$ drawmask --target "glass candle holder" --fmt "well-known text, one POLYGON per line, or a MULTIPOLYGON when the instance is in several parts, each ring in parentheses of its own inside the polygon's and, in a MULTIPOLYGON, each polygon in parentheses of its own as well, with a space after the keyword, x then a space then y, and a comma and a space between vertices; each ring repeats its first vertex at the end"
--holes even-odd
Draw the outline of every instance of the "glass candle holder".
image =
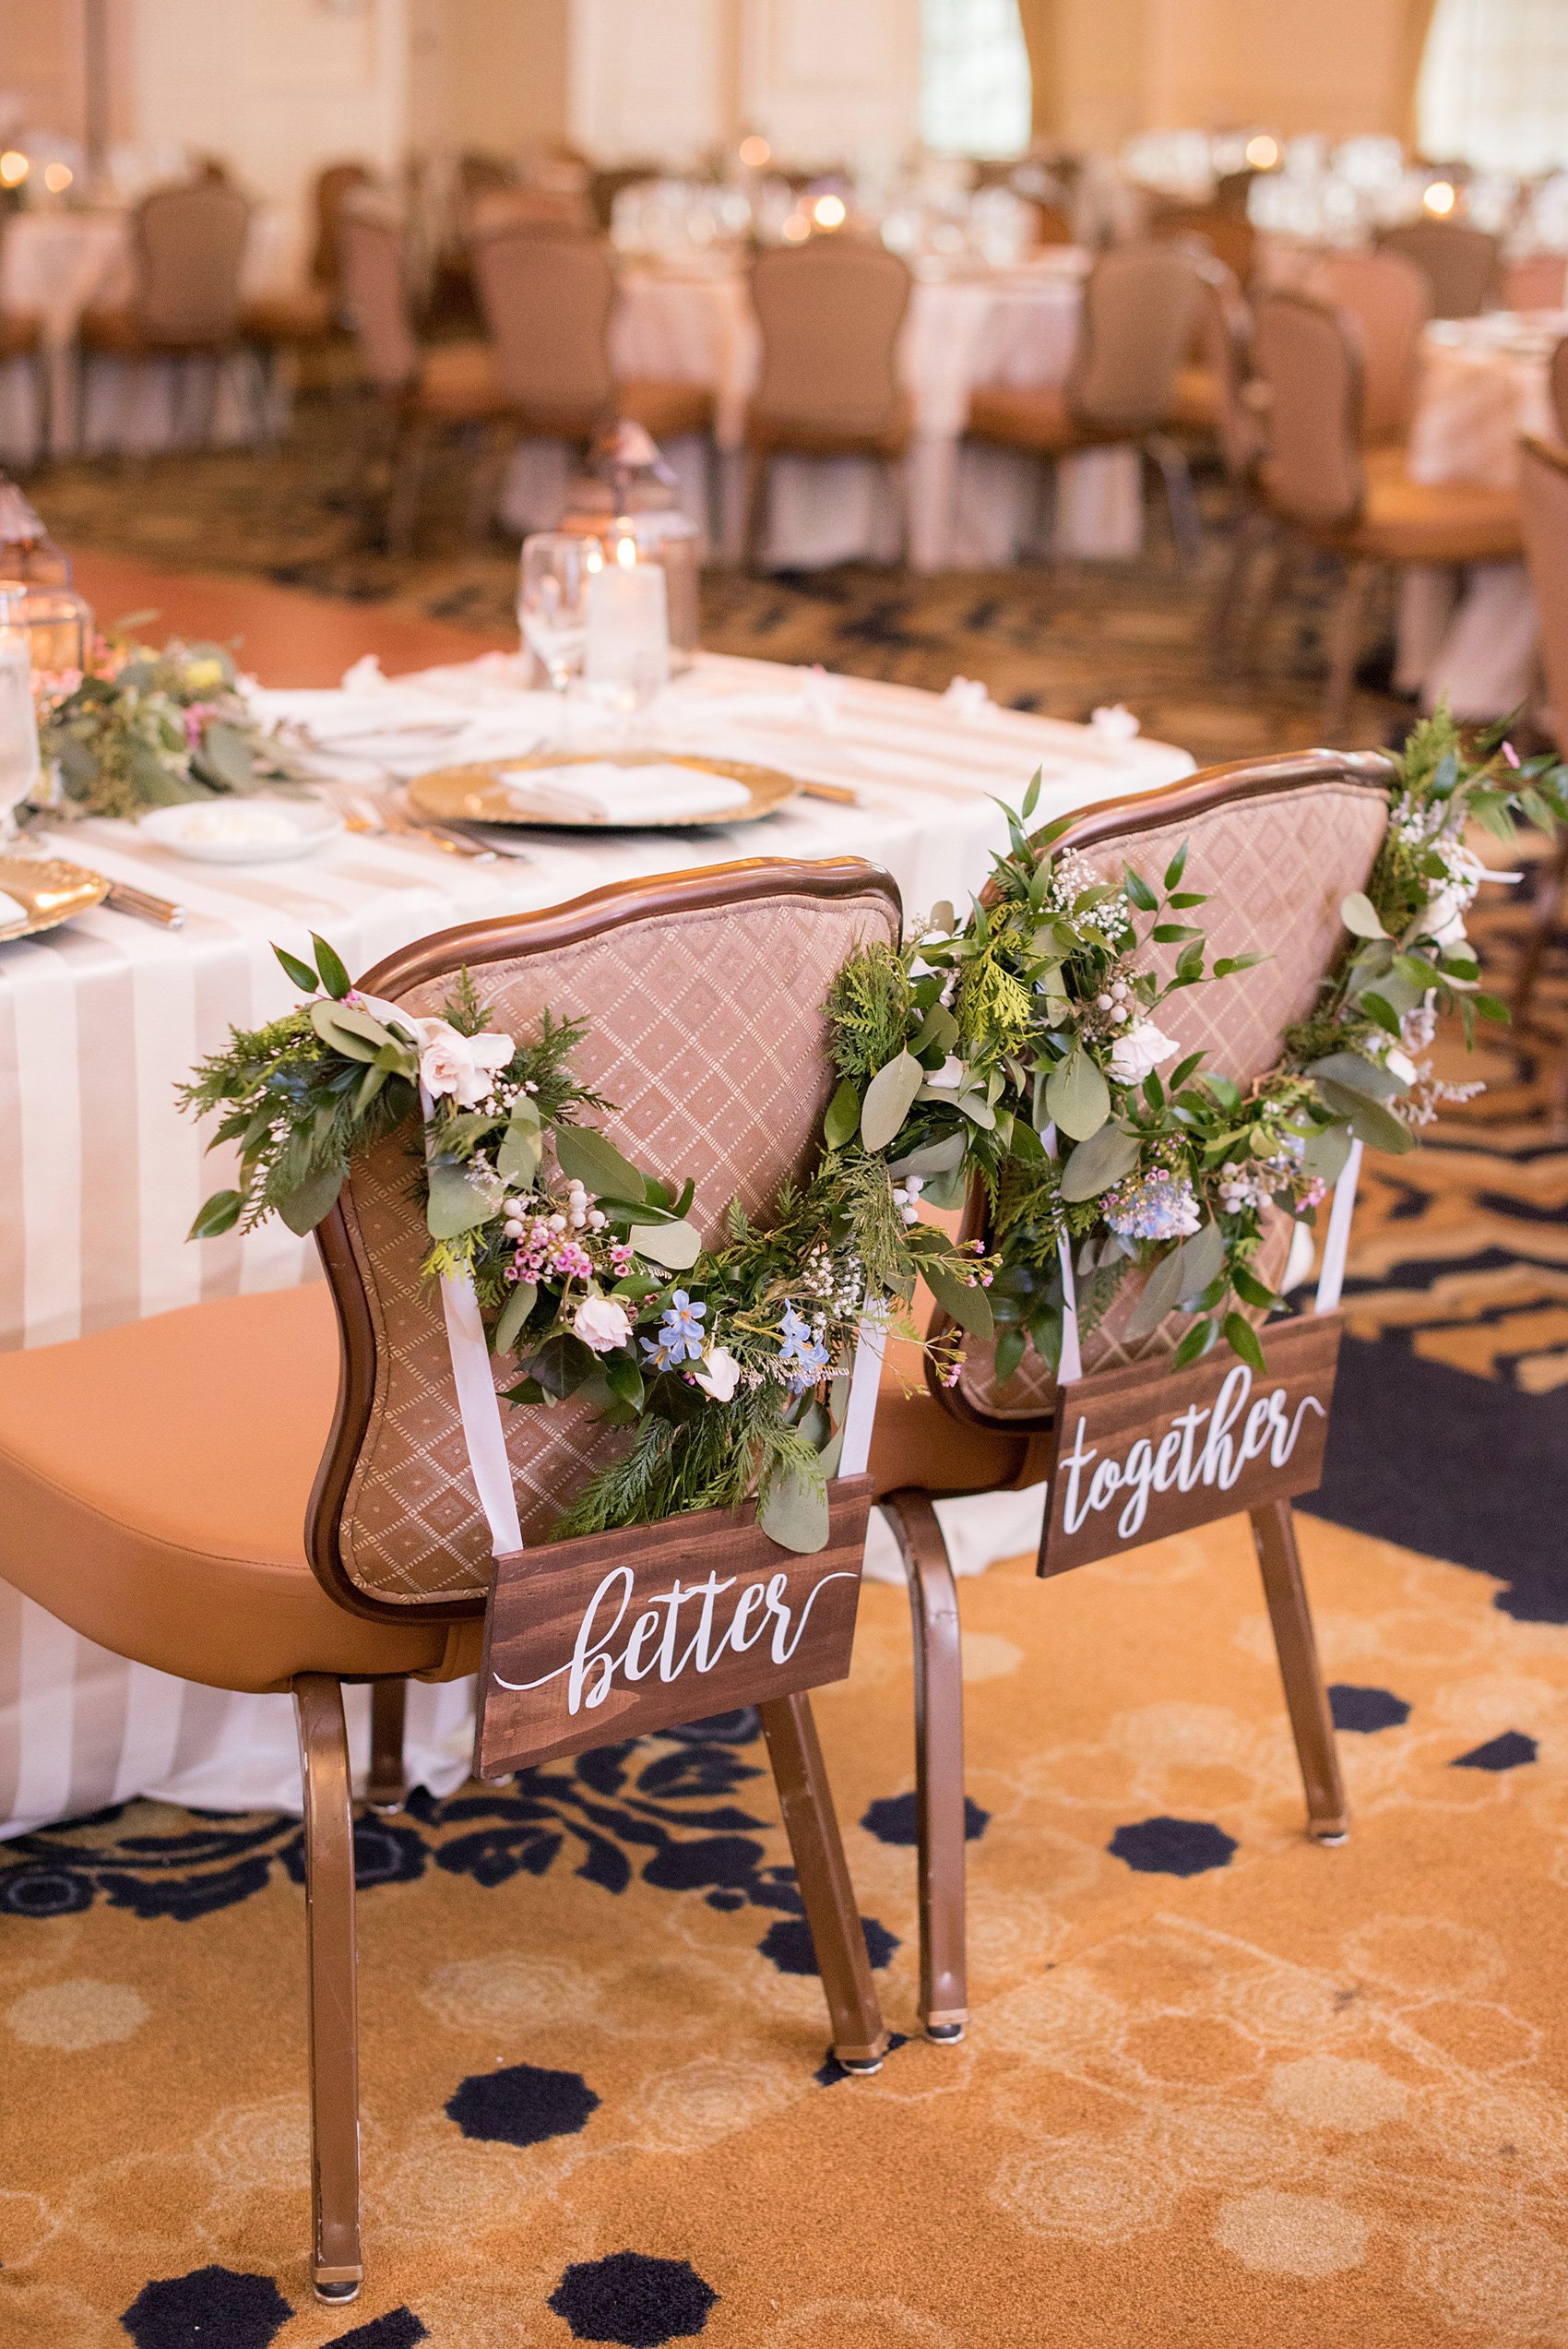
POLYGON ((665 570, 659 561, 640 560, 635 539, 623 535, 606 551, 610 557, 588 581, 587 602, 588 634, 585 680, 590 699, 615 715, 627 716, 647 706, 670 682, 670 631, 665 570))
POLYGON ((15 810, 35 792, 42 778, 42 762, 32 690, 31 638, 18 607, 25 602, 25 591, 12 585, 0 585, 0 839, 15 838, 18 829, 15 810))

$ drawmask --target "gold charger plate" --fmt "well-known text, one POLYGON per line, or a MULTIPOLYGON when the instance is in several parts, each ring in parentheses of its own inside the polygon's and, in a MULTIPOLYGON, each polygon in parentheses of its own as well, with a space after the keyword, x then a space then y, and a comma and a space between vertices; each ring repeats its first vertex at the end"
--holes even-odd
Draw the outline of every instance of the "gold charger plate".
POLYGON ((446 822, 474 822, 555 829, 680 829, 754 821, 773 812, 801 789, 798 781, 779 770, 739 761, 660 750, 615 752, 600 749, 577 753, 552 752, 436 769, 414 779, 409 786, 410 805, 422 816, 446 822), (613 825, 601 818, 569 819, 542 813, 529 814, 519 803, 529 769, 604 762, 623 767, 676 764, 744 784, 751 795, 750 805, 719 815, 650 817, 642 825, 613 825))
POLYGON ((33 936, 54 927, 103 901, 112 885, 103 876, 63 860, 8 857, 0 853, 0 890, 29 909, 25 921, 0 925, 0 943, 33 936))

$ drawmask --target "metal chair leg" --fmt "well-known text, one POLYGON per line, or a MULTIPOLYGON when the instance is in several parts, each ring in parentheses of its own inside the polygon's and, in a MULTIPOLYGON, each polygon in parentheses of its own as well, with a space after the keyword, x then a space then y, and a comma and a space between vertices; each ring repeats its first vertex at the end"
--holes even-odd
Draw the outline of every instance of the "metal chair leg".
POLYGON ((1365 559, 1351 563, 1331 631, 1331 661, 1323 709, 1323 722, 1325 743, 1336 745, 1348 722, 1356 658, 1360 644, 1367 598, 1378 566, 1365 559))
POLYGON ((1532 912, 1532 925, 1516 974, 1512 1007, 1514 1023, 1516 1028, 1525 1026, 1546 948, 1561 924, 1564 893, 1568 887, 1568 833, 1558 842, 1550 875, 1538 882, 1532 912))
POLYGON ((348 1746, 340 1682, 328 1675, 303 1674, 293 1679, 304 1802, 308 2000, 312 2117, 312 2277, 317 2298, 336 2304, 354 2299, 362 2284, 353 1839, 348 1746))
POLYGON ((374 1682, 372 1688, 372 1751, 366 1797, 369 1806, 378 1814, 390 1815, 401 1810, 407 1791, 404 1758, 404 1742, 407 1687, 406 1679, 399 1677, 374 1682))
POLYGON ((1193 573, 1201 568, 1203 554, 1203 534, 1201 519, 1186 455, 1180 446, 1165 434, 1151 434, 1144 446, 1160 471, 1167 496, 1179 560, 1182 567, 1193 573))
POLYGON ((1281 1501, 1251 1510, 1250 1518, 1306 1796, 1310 1834, 1321 1842, 1342 1842, 1348 1832, 1348 1813, 1338 1763, 1331 1710, 1321 1670, 1289 1502, 1281 1501))
POLYGON ((756 575, 760 570, 767 513, 771 460, 766 454, 754 447, 747 448, 743 500, 743 568, 748 575, 756 575))
POLYGON ((919 1892, 921 1977, 920 2012, 928 2037, 944 2043, 962 2038, 967 2021, 965 1777, 960 1627, 956 1586, 944 1539, 929 1496, 916 1488, 885 1496, 880 1504, 895 1533, 908 1581, 913 1629, 919 1892))
POLYGON ((405 557, 412 553, 422 476, 434 427, 428 418, 416 416, 407 422, 394 452, 392 479, 386 514, 386 543, 389 554, 405 557))
POLYGON ((879 2069, 889 2044, 871 1970, 816 1730, 807 1697, 799 1693, 760 1706, 759 1711, 831 2020, 834 2055, 848 2070, 872 2072, 879 2069))
POLYGON ((1236 614, 1242 599, 1253 560, 1271 530, 1266 517, 1255 509, 1247 509, 1236 522, 1231 553, 1209 610, 1208 626, 1211 662, 1217 673, 1229 666, 1227 660, 1236 614))

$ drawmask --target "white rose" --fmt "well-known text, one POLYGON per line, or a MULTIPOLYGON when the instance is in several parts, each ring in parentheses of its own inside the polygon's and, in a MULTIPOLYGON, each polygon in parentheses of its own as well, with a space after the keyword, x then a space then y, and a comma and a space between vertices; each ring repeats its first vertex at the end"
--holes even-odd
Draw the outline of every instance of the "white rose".
POLYGON ((1411 1058, 1403 1051, 1396 1047, 1391 1047, 1384 1055, 1384 1065, 1391 1074, 1396 1077, 1404 1086, 1408 1087, 1416 1082, 1418 1075, 1417 1067, 1411 1058))
POLYGON ((1466 941, 1467 934, 1464 914, 1475 894, 1474 888, 1450 884, 1442 889, 1431 900, 1421 924, 1423 933, 1440 947, 1455 946, 1466 941))
POLYGON ((710 1347, 694 1374, 696 1384, 715 1401, 727 1403, 732 1397, 740 1376, 741 1365, 729 1350, 721 1346, 710 1347))
POLYGON ((1177 1043, 1164 1034, 1151 1020, 1146 1020, 1114 1039, 1110 1066, 1111 1075, 1123 1083, 1137 1084, 1179 1049, 1177 1043))
POLYGON ((573 1327, 575 1334, 596 1353, 605 1353, 625 1345, 631 1336, 632 1322, 624 1306, 612 1299, 590 1294, 580 1303, 574 1317, 573 1327))
POLYGON ((1140 732, 1140 720, 1123 705, 1095 707, 1091 713, 1091 724, 1098 735, 1104 741, 1117 745, 1128 743, 1137 737, 1140 732))
POLYGON ((476 1108, 493 1090, 494 1078, 512 1059, 515 1048, 511 1036, 483 1032, 466 1037, 443 1019, 420 1019, 412 1022, 422 1047, 420 1079, 433 1098, 448 1094, 463 1109, 476 1108))

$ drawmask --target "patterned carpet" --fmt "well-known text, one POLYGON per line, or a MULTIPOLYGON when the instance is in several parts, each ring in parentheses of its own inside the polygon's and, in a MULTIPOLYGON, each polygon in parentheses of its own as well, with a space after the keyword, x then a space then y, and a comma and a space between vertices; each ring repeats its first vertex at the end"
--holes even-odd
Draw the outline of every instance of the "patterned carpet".
MULTIPOLYGON (((1235 1520, 1039 1585, 1022 1560, 964 1584, 974 2019, 958 2047, 904 2039, 873 2081, 837 2075, 762 1747, 741 1715, 366 1820, 359 1835, 368 2284, 352 2312, 318 2308, 307 2287, 302 1902, 297 1820, 196 1818, 142 1803, 0 1850, 0 2349, 555 2349, 572 2341, 748 2349, 983 2349, 1044 2341, 1159 2349, 1568 2349, 1568 1593, 1557 1501, 1568 1444, 1568 1157, 1547 1131, 1539 1077, 1568 1026, 1568 958, 1555 957, 1541 984, 1541 1035, 1493 1040, 1471 1068, 1493 1086, 1404 1160, 1371 1162, 1350 1261, 1348 1340, 1324 1485, 1301 1526, 1355 1819, 1343 1850, 1310 1845, 1250 1544, 1235 1520)), ((1206 680, 1198 605, 1158 553, 1126 571, 921 581, 865 570, 804 581, 709 583, 707 640, 942 685, 956 670, 1066 715, 1117 698, 1206 757, 1311 739, 1317 607, 1304 596, 1281 620, 1270 693, 1206 680)), ((244 459, 102 480, 58 473, 36 493, 62 538, 280 572, 384 600, 505 599, 510 558, 435 554, 403 570, 343 547, 346 526, 305 483, 308 452, 278 461, 272 515, 244 459)), ((909 1633, 899 1593, 868 1585, 851 1679, 816 1702, 889 2023, 913 2035, 916 1976, 909 1633)), ((1489 906, 1477 924, 1492 980, 1505 990, 1522 913, 1489 906)), ((1391 706, 1360 700, 1357 738, 1377 740, 1391 706)))

